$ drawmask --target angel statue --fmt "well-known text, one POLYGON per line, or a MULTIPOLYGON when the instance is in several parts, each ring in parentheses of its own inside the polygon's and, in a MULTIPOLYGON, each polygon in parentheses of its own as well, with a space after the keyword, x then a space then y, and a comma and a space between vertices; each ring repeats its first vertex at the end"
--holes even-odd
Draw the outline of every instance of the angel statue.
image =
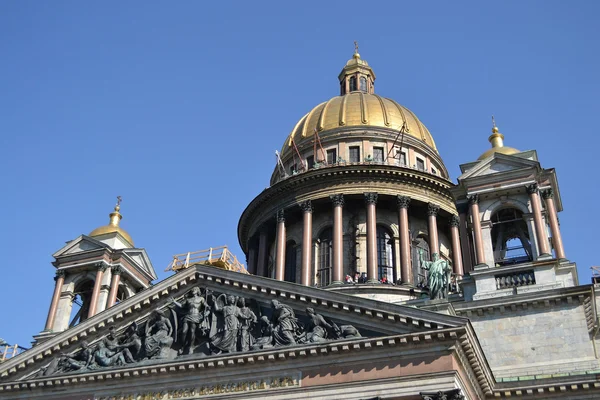
POLYGON ((199 329, 202 336, 205 336, 207 332, 207 326, 205 316, 207 309, 206 300, 202 297, 200 288, 196 286, 191 289, 184 300, 180 302, 171 297, 169 300, 171 304, 175 305, 178 315, 182 315, 182 328, 179 339, 181 346, 180 353, 183 353, 187 350, 188 355, 193 353, 196 337, 197 330, 199 329))
POLYGON ((419 253, 421 268, 428 271, 427 278, 427 286, 428 284, 431 299, 443 299, 447 298, 448 291, 449 277, 452 270, 447 261, 439 258, 439 253, 432 253, 432 261, 424 261, 423 250, 419 248, 419 253))
POLYGON ((169 358, 170 354, 170 348, 172 345, 174 340, 172 336, 173 332, 173 327, 169 319, 165 315, 161 309, 153 311, 146 323, 145 332, 145 342, 144 346, 147 358, 151 359, 162 358, 169 358))
POLYGON ((215 353, 226 352, 234 352, 237 350, 238 336, 241 325, 239 321, 253 318, 248 314, 242 314, 241 310, 236 304, 237 296, 221 294, 217 299, 212 295, 213 310, 223 315, 223 319, 218 323, 217 332, 210 339, 210 344, 211 348, 215 353))

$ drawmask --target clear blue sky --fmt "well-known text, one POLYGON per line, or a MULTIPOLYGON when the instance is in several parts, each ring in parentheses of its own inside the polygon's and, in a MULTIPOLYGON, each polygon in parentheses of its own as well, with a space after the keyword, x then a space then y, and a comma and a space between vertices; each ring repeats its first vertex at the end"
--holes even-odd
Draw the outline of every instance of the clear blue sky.
POLYGON ((0 336, 12 343, 28 345, 32 335, 43 329, 53 286, 52 254, 67 241, 107 223, 117 195, 123 196, 122 225, 150 255, 161 280, 173 254, 227 244, 243 259, 236 235, 237 220, 245 207, 268 183, 275 161, 274 154, 299 118, 318 103, 338 94, 337 75, 353 51, 353 40, 359 40, 360 52, 377 73, 377 93, 396 100, 416 113, 432 133, 453 180, 459 175, 458 165, 472 160, 489 147, 490 118, 493 113, 508 145, 522 150, 536 149, 544 168, 556 168, 565 210, 560 216, 567 256, 578 263, 581 283, 590 283, 590 266, 598 263, 596 234, 598 227, 598 112, 600 105, 598 1, 559 2, 549 0, 492 2, 351 2, 191 2, 128 1, 124 2, 0 1, 0 149, 2 225, 0 229, 1 270, 2 274, 0 336))

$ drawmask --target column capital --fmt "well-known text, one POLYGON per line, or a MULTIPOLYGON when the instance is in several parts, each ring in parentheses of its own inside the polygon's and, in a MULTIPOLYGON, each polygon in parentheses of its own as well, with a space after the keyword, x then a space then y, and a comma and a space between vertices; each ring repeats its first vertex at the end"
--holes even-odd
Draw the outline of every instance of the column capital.
POLYGON ((551 188, 540 191, 544 199, 549 199, 553 198, 554 194, 554 190, 551 188))
POLYGON ((423 400, 463 400, 466 398, 462 394, 460 389, 452 389, 450 390, 434 392, 421 392, 419 393, 423 400))
POLYGON ((477 194, 466 195, 468 201, 470 205, 475 204, 477 204, 479 201, 479 195, 477 194))
POLYGON ((376 204, 378 199, 378 194, 375 192, 365 192, 364 194, 365 202, 368 204, 376 204))
POLYGON ((428 203, 428 216, 437 216, 440 207, 437 205, 432 203, 428 203))
POLYGON ((108 269, 108 265, 104 263, 97 263, 94 265, 98 270, 99 271, 104 272, 108 269))
POLYGON ((526 189, 528 194, 530 194, 537 193, 539 190, 538 184, 537 183, 533 183, 533 184, 527 186, 526 189))
POLYGON ((408 196, 397 195, 397 204, 399 208, 408 208, 411 201, 411 198, 408 196))
POLYGON ((124 271, 122 267, 118 266, 113 266, 111 269, 112 274, 115 275, 121 275, 124 271))
POLYGON ((452 215, 451 219, 450 220, 450 226, 453 227, 459 227, 460 223, 460 219, 458 215, 452 215))
POLYGON ((311 200, 307 200, 299 204, 299 205, 303 211, 303 212, 308 213, 312 213, 313 211, 312 201, 311 200))
POLYGON ((279 209, 276 214, 276 218, 278 223, 283 222, 285 222, 285 218, 284 211, 283 209, 279 209))
POLYGON ((57 270, 55 274, 54 280, 56 281, 57 280, 60 278, 65 278, 67 274, 65 270, 57 270))
POLYGON ((330 195, 330 199, 332 200, 334 207, 341 206, 339 207, 343 207, 345 203, 344 196, 343 194, 333 194, 335 195, 330 195))

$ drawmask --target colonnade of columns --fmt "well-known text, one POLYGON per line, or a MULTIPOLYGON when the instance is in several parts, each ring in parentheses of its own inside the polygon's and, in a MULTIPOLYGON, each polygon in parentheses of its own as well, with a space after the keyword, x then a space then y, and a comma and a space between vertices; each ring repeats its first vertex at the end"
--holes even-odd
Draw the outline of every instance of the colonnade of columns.
MULTIPOLYGON (((539 257, 551 257, 551 250, 549 245, 547 232, 542 213, 542 206, 538 184, 534 183, 526 187, 528 193, 533 217, 535 233, 537 240, 537 249, 539 257)), ((473 236, 475 248, 475 258, 476 266, 487 266, 485 258, 483 238, 479 210, 479 198, 478 194, 468 195, 469 206, 469 210, 472 220, 473 236)), ((553 189, 547 189, 540 192, 545 201, 548 220, 550 226, 556 259, 564 259, 566 258, 559 226, 556 208, 553 197, 553 189)))
MULTIPOLYGON (((65 279, 67 272, 63 269, 56 271, 55 282, 55 286, 49 310, 45 327, 46 332, 55 330, 59 331, 68 328, 65 326, 55 327, 56 318, 58 311, 60 301, 63 296, 63 291, 65 279)), ((104 274, 109 267, 102 263, 97 269, 92 293, 90 299, 90 304, 87 316, 89 318, 97 314, 100 308, 104 308, 99 303, 99 299, 102 288, 102 282, 104 274)), ((123 272, 122 268, 118 266, 111 267, 112 274, 111 279, 111 283, 107 301, 106 308, 113 306, 116 302, 120 280, 121 273, 123 272)), ((73 302, 73 294, 71 294, 70 301, 73 302)))
MULTIPOLYGON (((366 261, 367 283, 379 283, 377 243, 377 224, 376 207, 378 199, 378 194, 374 192, 366 192, 364 196, 366 208, 366 261)), ((343 256, 343 208, 345 203, 343 193, 330 196, 333 208, 332 272, 332 284, 342 284, 344 279, 343 256)), ((411 243, 409 230, 408 209, 411 199, 407 196, 398 195, 397 200, 399 221, 400 273, 399 279, 404 283, 413 283, 413 276, 411 264, 411 243)), ((312 254, 313 248, 312 226, 313 212, 312 202, 308 200, 299 204, 302 211, 303 228, 301 254, 301 272, 300 283, 309 286, 313 284, 312 254)), ((284 280, 285 275, 286 231, 284 213, 281 209, 277 214, 275 249, 274 278, 278 280, 284 280)), ((258 236, 258 248, 249 245, 248 256, 248 272, 266 277, 268 244, 266 230, 260 230, 258 236)), ((432 253, 439 253, 439 245, 437 219, 439 206, 429 203, 428 210, 429 246, 432 253)), ((463 275, 462 255, 457 223, 450 226, 451 230, 454 272, 463 275)), ((452 221, 458 221, 458 216, 453 216, 452 221)))

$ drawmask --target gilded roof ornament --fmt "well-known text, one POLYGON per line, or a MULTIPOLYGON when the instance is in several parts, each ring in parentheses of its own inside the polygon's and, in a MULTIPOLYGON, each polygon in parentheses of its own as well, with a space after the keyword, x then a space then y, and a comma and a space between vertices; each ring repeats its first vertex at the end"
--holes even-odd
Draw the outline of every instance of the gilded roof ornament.
POLYGON ((112 213, 109 214, 109 224, 104 226, 99 227, 92 231, 89 235, 93 237, 116 232, 120 233, 133 247, 133 241, 131 237, 123 228, 119 227, 120 220, 122 219, 122 215, 120 212, 120 205, 122 201, 122 197, 117 195, 117 202, 112 213))
POLYGON ((359 48, 358 43, 357 41, 354 41, 354 45, 355 49, 354 48, 354 53, 353 57, 356 58, 360 58, 360 55, 358 51, 359 48))

